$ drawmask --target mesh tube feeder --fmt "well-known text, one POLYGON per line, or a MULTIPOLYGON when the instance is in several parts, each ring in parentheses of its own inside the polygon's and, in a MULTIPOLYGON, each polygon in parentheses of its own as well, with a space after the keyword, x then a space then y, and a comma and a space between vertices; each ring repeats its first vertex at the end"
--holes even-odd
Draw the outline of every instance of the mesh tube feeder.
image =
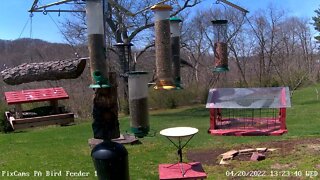
POLYGON ((120 56, 119 58, 120 62, 121 68, 122 73, 121 76, 125 76, 126 73, 129 72, 131 64, 131 46, 133 46, 133 44, 131 43, 118 43, 114 45, 117 49, 120 56))
POLYGON ((108 70, 107 65, 105 59, 106 54, 105 53, 105 48, 104 29, 103 7, 103 3, 99 0, 86 0, 86 18, 88 33, 88 39, 90 59, 90 72, 91 70, 93 84, 88 87, 93 88, 106 88, 111 87, 107 79, 108 75, 108 70))
POLYGON ((176 17, 172 17, 171 19, 170 17, 170 22, 171 40, 172 60, 173 64, 173 76, 175 85, 177 90, 179 89, 183 89, 181 86, 181 72, 180 67, 181 63, 180 56, 180 35, 181 37, 180 28, 180 24, 182 21, 182 20, 176 17))
POLYGON ((134 71, 128 73, 128 77, 129 97, 129 106, 131 119, 130 124, 131 130, 135 135, 136 136, 141 138, 148 134, 150 128, 149 127, 148 103, 148 86, 149 76, 147 72, 141 71, 134 71))
POLYGON ((128 157, 128 153, 125 147, 121 144, 112 141, 110 140, 120 136, 118 119, 117 98, 117 90, 114 82, 116 82, 116 78, 110 78, 110 82, 113 82, 113 87, 109 88, 110 86, 107 77, 112 77, 112 74, 108 70, 106 59, 104 32, 104 17, 103 13, 104 1, 98 0, 86 0, 86 12, 88 35, 88 41, 90 60, 90 67, 93 84, 89 86, 95 89, 95 94, 93 100, 93 107, 92 114, 93 120, 92 127, 94 138, 99 139, 103 139, 103 142, 95 146, 91 151, 91 155, 94 166, 97 173, 97 179, 106 179, 111 180, 115 179, 128 180, 130 179, 129 172, 128 157))
POLYGON ((170 16, 170 12, 172 9, 172 7, 168 5, 163 4, 159 4, 152 7, 151 6, 151 10, 153 10, 155 14, 155 38, 156 60, 156 73, 157 77, 156 86, 153 88, 156 89, 170 90, 175 89, 175 85, 172 77, 172 69, 171 54, 170 31, 170 22, 169 20, 170 16))
POLYGON ((214 41, 214 67, 213 71, 216 72, 222 72, 229 71, 228 62, 227 43, 227 27, 228 21, 226 20, 215 20, 211 21, 213 25, 214 41))

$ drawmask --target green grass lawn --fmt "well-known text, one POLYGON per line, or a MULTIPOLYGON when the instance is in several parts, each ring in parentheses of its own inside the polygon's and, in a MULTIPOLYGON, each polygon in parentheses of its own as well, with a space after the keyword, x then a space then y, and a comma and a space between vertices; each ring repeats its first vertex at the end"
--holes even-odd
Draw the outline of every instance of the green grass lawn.
MULTIPOLYGON (((209 126, 209 115, 208 110, 204 108, 204 105, 150 113, 150 119, 151 129, 156 132, 156 136, 139 139, 143 144, 135 145, 126 145, 129 155, 129 163, 131 180, 149 180, 158 179, 158 164, 163 163, 172 163, 178 161, 175 147, 164 137, 159 135, 159 131, 165 128, 179 126, 191 126, 199 129, 199 133, 192 139, 184 151, 213 150, 219 148, 230 150, 244 145, 249 146, 254 146, 259 143, 302 138, 320 138, 320 101, 317 97, 315 88, 320 88, 319 85, 297 91, 293 94, 292 101, 293 106, 287 112, 287 126, 289 131, 286 135, 275 137, 220 137, 207 134, 207 130, 209 126)), ((17 174, 29 173, 30 177, 25 179, 95 179, 93 164, 90 155, 90 149, 87 142, 92 136, 91 124, 88 122, 66 127, 51 127, 32 129, 25 131, 6 134, 0 134, 0 179, 22 179, 18 177, 8 177, 12 171, 17 174), (66 176, 67 171, 76 172, 90 172, 89 177, 74 177, 66 176), (42 173, 42 177, 34 177, 34 171, 38 171, 42 173), (61 177, 52 177, 56 172, 58 176, 59 171, 63 172, 61 177), (47 177, 46 173, 52 173, 47 177)), ((320 173, 320 159, 315 155, 320 153, 320 148, 310 152, 306 144, 298 144, 293 151, 289 152, 285 156, 274 153, 270 157, 263 161, 258 162, 232 161, 230 165, 226 166, 216 165, 204 165, 204 169, 208 174, 208 179, 227 179, 232 177, 225 176, 227 171, 250 171, 255 170, 266 171, 269 175, 271 170, 280 171, 303 171, 302 179, 306 179, 305 172, 314 170, 320 173), (280 168, 274 169, 275 165, 280 165, 280 168)), ((129 117, 120 118, 121 131, 124 132, 129 129, 129 117)), ((273 178, 280 179, 289 179, 293 177, 282 177, 278 176, 273 178)), ((272 178, 269 176, 264 179, 272 178)), ((285 172, 281 175, 286 175, 285 172)))

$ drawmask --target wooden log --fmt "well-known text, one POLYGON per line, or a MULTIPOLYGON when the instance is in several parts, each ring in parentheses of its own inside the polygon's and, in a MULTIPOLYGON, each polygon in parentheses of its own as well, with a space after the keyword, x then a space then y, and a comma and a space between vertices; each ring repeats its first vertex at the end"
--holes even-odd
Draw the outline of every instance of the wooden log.
POLYGON ((57 61, 53 61, 36 63, 25 63, 15 67, 6 69, 0 72, 4 82, 10 85, 16 85, 24 83, 27 83, 35 81, 52 80, 69 79, 73 79, 79 77, 82 73, 85 67, 87 58, 82 58, 78 59, 73 59, 57 61))

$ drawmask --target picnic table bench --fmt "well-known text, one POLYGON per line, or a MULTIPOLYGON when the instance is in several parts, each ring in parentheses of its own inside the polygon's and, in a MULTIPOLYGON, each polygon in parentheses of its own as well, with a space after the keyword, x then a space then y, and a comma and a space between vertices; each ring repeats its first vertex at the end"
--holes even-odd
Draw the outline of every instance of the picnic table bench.
POLYGON ((15 109, 13 114, 10 112, 5 112, 6 117, 8 121, 14 130, 17 129, 22 129, 39 126, 53 125, 56 124, 65 125, 74 122, 74 114, 60 110, 59 106, 58 101, 59 100, 69 99, 69 97, 65 90, 61 87, 56 87, 54 88, 50 88, 36 89, 16 91, 5 92, 5 99, 8 105, 14 105, 15 109), (24 117, 24 113, 22 109, 22 104, 27 103, 42 102, 44 101, 48 101, 53 111, 47 115, 43 116, 28 117, 24 117))

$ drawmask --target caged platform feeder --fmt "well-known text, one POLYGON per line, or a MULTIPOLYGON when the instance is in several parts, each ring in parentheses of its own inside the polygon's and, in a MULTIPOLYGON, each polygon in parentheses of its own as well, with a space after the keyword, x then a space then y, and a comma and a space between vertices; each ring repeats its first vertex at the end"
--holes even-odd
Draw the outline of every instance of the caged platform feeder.
POLYGON ((286 120, 286 108, 291 107, 289 88, 285 87, 274 87, 270 88, 224 88, 210 89, 207 101, 206 108, 210 108, 210 127, 207 133, 214 135, 248 136, 257 136, 280 135, 287 133, 286 120))
POLYGON ((227 27, 228 21, 226 20, 213 20, 212 22, 213 26, 214 42, 214 67, 213 71, 216 72, 222 72, 229 71, 228 64, 227 42, 227 27))

